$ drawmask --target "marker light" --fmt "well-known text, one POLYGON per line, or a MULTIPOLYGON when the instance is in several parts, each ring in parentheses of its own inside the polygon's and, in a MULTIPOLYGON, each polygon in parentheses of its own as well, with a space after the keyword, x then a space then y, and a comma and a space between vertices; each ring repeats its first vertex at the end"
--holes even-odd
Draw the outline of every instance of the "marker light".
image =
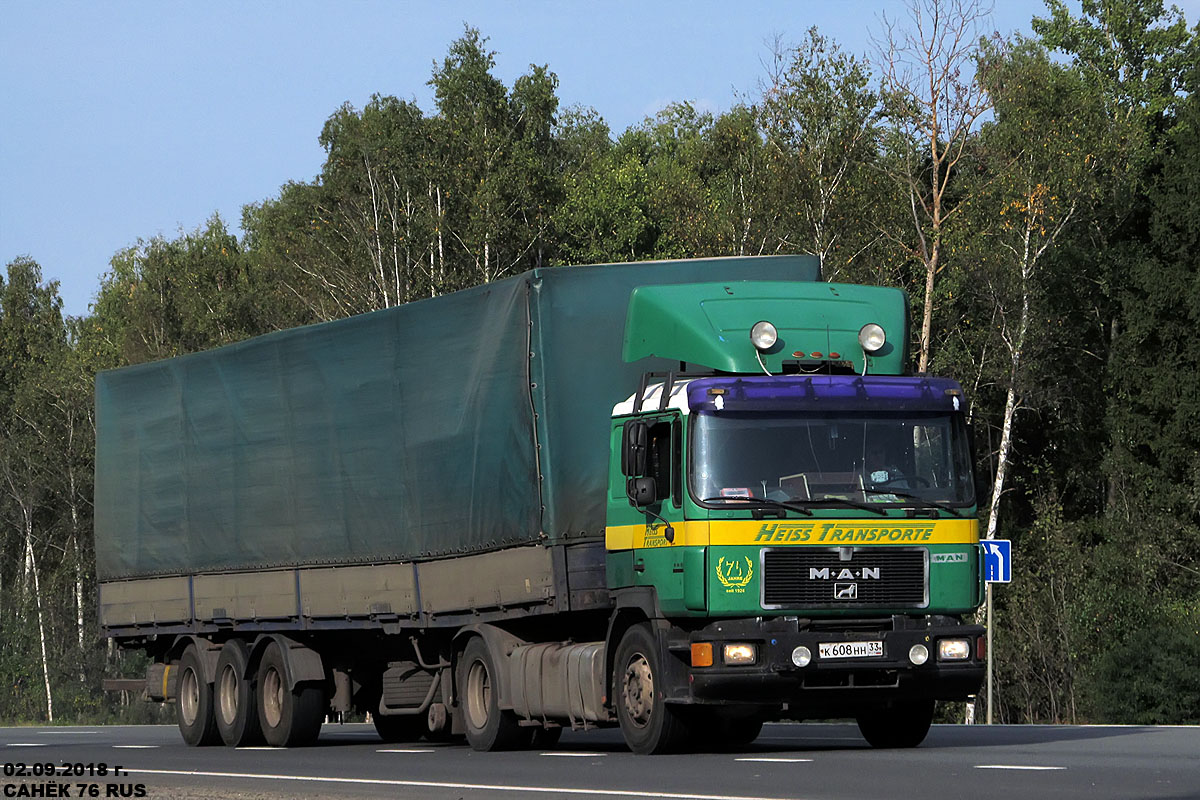
POLYGON ((971 647, 969 639, 943 639, 938 641, 938 653, 937 657, 939 661, 944 661, 967 660, 970 656, 971 647))
POLYGON ((812 657, 812 653, 808 647, 802 645, 797 647, 792 651, 791 658, 795 665, 802 668, 811 663, 812 657))
POLYGON ((725 664, 745 665, 750 664, 754 664, 756 660, 756 647, 752 644, 738 643, 736 644, 725 644, 723 648, 723 660, 725 664))
POLYGON ((886 338, 884 330, 880 325, 873 323, 868 323, 861 328, 858 336, 860 344, 866 353, 874 353, 882 349, 886 342, 886 338))
POLYGON ((767 321, 759 321, 751 329, 750 337, 753 344, 758 350, 763 351, 767 350, 774 346, 778 338, 778 334, 774 325, 767 321))
POLYGON ((915 644, 910 648, 909 655, 910 662, 917 666, 923 665, 929 659, 929 650, 924 644, 915 644))
POLYGON ((711 643, 691 643, 691 666, 696 667, 707 667, 713 665, 713 647, 711 643))

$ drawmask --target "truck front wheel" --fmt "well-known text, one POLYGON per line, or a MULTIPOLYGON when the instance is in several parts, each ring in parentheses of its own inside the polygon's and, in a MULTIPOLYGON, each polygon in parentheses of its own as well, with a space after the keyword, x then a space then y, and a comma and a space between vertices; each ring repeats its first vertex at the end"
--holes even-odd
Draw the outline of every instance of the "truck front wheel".
POLYGON ((673 751, 687 741, 688 729, 678 712, 664 701, 665 693, 664 688, 665 671, 660 659, 658 644, 648 624, 632 626, 623 636, 617 649, 614 664, 614 686, 613 691, 619 724, 626 743, 633 752, 639 754, 653 754, 673 751))
POLYGON ((860 731, 866 740, 875 748, 910 748, 918 746, 926 737, 931 726, 935 705, 933 699, 899 702, 882 709, 861 713, 856 717, 860 731))
POLYGON ((248 653, 246 645, 237 639, 226 642, 221 651, 217 666, 215 688, 215 710, 216 726, 221 738, 227 746, 236 747, 256 744, 263 738, 257 711, 255 682, 248 674, 248 653))
POLYGON ((188 645, 180 661, 176 704, 177 720, 183 738, 189 746, 206 746, 216 744, 219 740, 213 712, 213 685, 205 680, 199 654, 194 645, 188 645))
POLYGON ((482 638, 476 637, 469 641, 459 662, 459 670, 457 678, 460 707, 464 717, 467 741, 476 751, 488 751, 513 749, 529 741, 530 734, 520 728, 516 716, 510 711, 502 711, 499 707, 499 674, 488 646, 482 638))
POLYGON ((258 716, 263 735, 268 745, 286 747, 310 745, 316 741, 325 715, 326 701, 321 686, 311 682, 298 683, 292 691, 288 689, 283 655, 278 644, 273 641, 264 651, 257 673, 258 716))

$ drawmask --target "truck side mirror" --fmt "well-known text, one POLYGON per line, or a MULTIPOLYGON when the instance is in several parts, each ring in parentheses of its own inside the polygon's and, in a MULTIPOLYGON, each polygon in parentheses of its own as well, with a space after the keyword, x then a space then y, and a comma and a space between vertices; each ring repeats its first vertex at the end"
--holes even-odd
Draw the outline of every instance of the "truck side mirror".
POLYGON ((645 422, 637 421, 629 421, 624 425, 621 459, 621 469, 624 476, 633 477, 645 475, 647 466, 648 438, 648 427, 645 422))
POLYGON ((631 504, 637 508, 645 508, 657 501, 657 487, 655 479, 650 477, 631 477, 627 482, 627 495, 631 504))

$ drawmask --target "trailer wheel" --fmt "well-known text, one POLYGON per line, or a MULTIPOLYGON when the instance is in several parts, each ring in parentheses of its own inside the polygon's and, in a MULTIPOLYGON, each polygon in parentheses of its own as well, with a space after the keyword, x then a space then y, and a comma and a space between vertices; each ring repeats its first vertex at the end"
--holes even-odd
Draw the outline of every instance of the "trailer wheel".
POLYGON ((918 746, 926 737, 933 719, 935 703, 932 699, 897 703, 884 709, 858 714, 857 721, 860 731, 866 740, 875 748, 910 748, 918 746))
POLYGON ((426 732, 426 726, 423 715, 382 715, 376 712, 371 715, 375 728, 381 739, 387 743, 415 742, 426 732))
POLYGON ((189 746, 207 746, 215 744, 219 741, 213 710, 213 685, 205 680, 200 657, 194 645, 189 645, 184 652, 180 662, 176 703, 177 720, 183 738, 189 746))
POLYGON ((665 672, 660 660, 658 644, 649 625, 643 623, 629 628, 621 639, 614 661, 614 683, 613 692, 619 724, 627 745, 635 754, 656 754, 679 749, 688 739, 688 729, 678 711, 664 701, 663 683, 665 672))
POLYGON ((214 701, 216 726, 221 738, 228 747, 235 747, 257 744, 263 739, 258 715, 255 680, 247 675, 248 651, 244 642, 235 639, 226 642, 222 649, 217 663, 214 701))
POLYGON ((283 653, 277 643, 271 642, 264 651, 257 673, 258 716, 263 735, 268 744, 279 747, 305 746, 316 742, 325 714, 326 700, 322 687, 312 682, 299 683, 292 691, 288 689, 283 653))
POLYGON ((475 637, 469 641, 459 662, 458 686, 459 700, 464 719, 468 743, 477 751, 488 751, 513 749, 528 742, 530 735, 519 726, 516 716, 510 711, 502 711, 499 707, 498 687, 499 675, 489 648, 483 638, 475 637))

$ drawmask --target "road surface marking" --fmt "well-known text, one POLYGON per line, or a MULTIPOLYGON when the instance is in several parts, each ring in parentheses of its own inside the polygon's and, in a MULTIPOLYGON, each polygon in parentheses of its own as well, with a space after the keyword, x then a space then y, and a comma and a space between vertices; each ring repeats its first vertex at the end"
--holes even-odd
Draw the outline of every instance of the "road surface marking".
POLYGON ((285 747, 263 746, 244 746, 234 748, 240 751, 274 751, 278 750, 280 751, 289 749, 285 747))
POLYGON ((7 746, 10 747, 43 747, 47 745, 44 743, 8 743, 7 746))
POLYGON ((734 760, 740 762, 756 762, 779 763, 796 763, 811 762, 814 760, 810 758, 765 757, 741 757, 734 760))
POLYGON ((139 744, 127 744, 123 745, 114 745, 111 747, 118 749, 155 749, 160 747, 159 745, 139 744))
POLYGON ((699 794, 630 790, 491 784, 340 777, 314 776, 181 770, 143 769, 122 766, 129 774, 163 775, 197 777, 210 777, 321 783, 392 786, 504 792, 616 797, 653 798, 657 800, 786 800, 780 797, 719 794, 699 794))
POLYGON ((1059 766, 1023 765, 975 765, 976 769, 1020 770, 1038 771, 1061 770, 1065 770, 1067 767, 1059 766))
POLYGON ((400 753, 404 754, 411 753, 432 753, 436 751, 426 748, 422 749, 379 749, 375 752, 382 753, 400 753))
POLYGON ((538 755, 549 757, 578 757, 582 758, 587 757, 605 757, 607 753, 587 752, 543 752, 538 755))
POLYGON ((91 730, 82 730, 60 729, 58 730, 40 730, 36 732, 41 735, 96 735, 100 733, 99 731, 91 730))

